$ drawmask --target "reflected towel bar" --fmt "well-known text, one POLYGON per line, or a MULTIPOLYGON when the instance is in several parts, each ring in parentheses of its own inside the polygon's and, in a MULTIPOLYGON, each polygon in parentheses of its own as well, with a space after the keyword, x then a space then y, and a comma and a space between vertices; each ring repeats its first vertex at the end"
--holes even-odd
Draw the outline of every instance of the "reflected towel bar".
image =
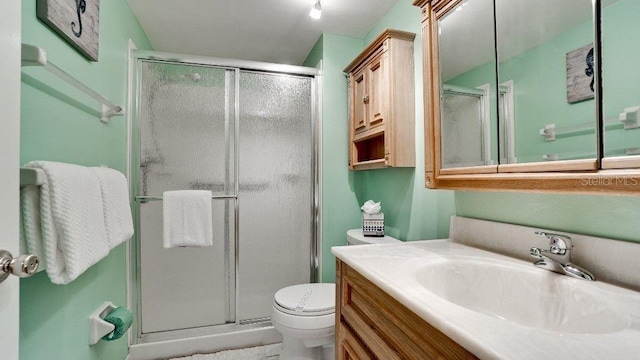
MULTIPOLYGON (((164 200, 162 196, 135 196, 135 200, 139 202, 158 201, 164 200)), ((215 199, 236 199, 239 197, 236 195, 214 195, 210 198, 215 199)))
POLYGON ((23 43, 21 49, 22 66, 41 66, 71 85, 81 90, 91 97, 98 101, 102 104, 102 113, 101 122, 108 123, 112 116, 120 115, 124 115, 124 110, 123 106, 115 104, 87 86, 82 83, 66 72, 47 60, 46 52, 41 48, 36 46, 23 43))
MULTIPOLYGON (((579 152, 573 153, 559 154, 555 153, 551 154, 546 154, 542 155, 542 158, 547 161, 575 160, 580 159, 595 158, 596 154, 592 151, 590 152, 579 152)), ((636 147, 632 147, 634 148, 615 149, 604 152, 606 157, 611 156, 627 156, 640 155, 640 148, 636 147)))
MULTIPOLYGON (((595 124, 591 122, 562 126, 556 126, 555 123, 548 124, 539 130, 539 135, 543 137, 545 141, 549 142, 554 141, 558 138, 563 137, 588 134, 595 132, 595 124)), ((609 118, 604 121, 604 126, 605 130, 623 129, 628 130, 634 129, 640 127, 640 107, 635 107, 631 108, 625 108, 618 118, 609 118)))

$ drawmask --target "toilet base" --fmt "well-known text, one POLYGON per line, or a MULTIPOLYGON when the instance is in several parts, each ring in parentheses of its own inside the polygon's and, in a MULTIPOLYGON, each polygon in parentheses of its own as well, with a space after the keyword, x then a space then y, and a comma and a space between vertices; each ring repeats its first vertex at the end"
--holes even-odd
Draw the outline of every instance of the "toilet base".
POLYGON ((282 350, 279 357, 280 360, 335 360, 335 346, 333 342, 322 346, 317 346, 311 347, 305 346, 305 342, 300 339, 291 338, 287 336, 283 336, 282 350))

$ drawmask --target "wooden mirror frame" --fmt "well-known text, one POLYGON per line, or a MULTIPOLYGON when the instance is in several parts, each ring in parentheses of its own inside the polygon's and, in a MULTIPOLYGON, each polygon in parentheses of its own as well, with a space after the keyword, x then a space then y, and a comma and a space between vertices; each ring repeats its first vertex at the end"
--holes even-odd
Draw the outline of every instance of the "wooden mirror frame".
MULTIPOLYGON (((438 21, 460 4, 463 0, 417 0, 412 4, 421 8, 425 138, 425 187, 435 189, 469 190, 482 191, 528 191, 596 194, 619 194, 640 195, 640 156, 628 156, 617 158, 603 158, 602 96, 601 37, 600 21, 595 22, 594 52, 596 93, 595 97, 596 109, 596 158, 588 159, 533 163, 491 165, 472 167, 443 169, 441 161, 440 114, 440 83, 438 33, 438 21)), ((600 0, 596 0, 594 14, 596 18, 600 18, 600 0)))

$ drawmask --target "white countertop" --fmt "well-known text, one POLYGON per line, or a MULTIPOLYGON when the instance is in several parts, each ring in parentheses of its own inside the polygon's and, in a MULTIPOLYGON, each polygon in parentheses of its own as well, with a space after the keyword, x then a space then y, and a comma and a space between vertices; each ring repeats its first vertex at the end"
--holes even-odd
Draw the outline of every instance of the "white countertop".
MULTIPOLYGON (((613 286, 602 282, 589 282, 572 278, 536 268, 553 283, 557 275, 579 283, 569 283, 573 286, 587 288, 592 292, 603 295, 603 299, 613 298, 622 300, 621 312, 628 326, 618 331, 600 334, 576 333, 566 333, 525 326, 518 323, 473 311, 448 301, 431 292, 417 282, 415 274, 429 261, 460 256, 511 262, 518 266, 533 266, 532 262, 527 262, 444 240, 430 240, 393 244, 332 247, 332 252, 336 257, 357 271, 408 308, 475 355, 482 359, 640 359, 640 293, 613 286)), ((544 313, 546 309, 540 307, 539 312, 544 313)), ((536 311, 534 302, 531 306, 536 311)), ((469 297, 474 296, 470 290, 469 297)))

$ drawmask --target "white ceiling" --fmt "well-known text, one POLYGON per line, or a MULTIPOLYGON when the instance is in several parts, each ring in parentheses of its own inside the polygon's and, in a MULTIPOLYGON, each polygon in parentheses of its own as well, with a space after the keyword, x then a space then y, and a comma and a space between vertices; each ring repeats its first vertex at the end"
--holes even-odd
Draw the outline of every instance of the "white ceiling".
POLYGON ((364 37, 373 26, 398 0, 322 0, 322 19, 312 20, 307 14, 316 0, 126 0, 146 33, 155 50, 168 52, 248 60, 301 65, 319 37, 323 32, 360 38, 364 37))

